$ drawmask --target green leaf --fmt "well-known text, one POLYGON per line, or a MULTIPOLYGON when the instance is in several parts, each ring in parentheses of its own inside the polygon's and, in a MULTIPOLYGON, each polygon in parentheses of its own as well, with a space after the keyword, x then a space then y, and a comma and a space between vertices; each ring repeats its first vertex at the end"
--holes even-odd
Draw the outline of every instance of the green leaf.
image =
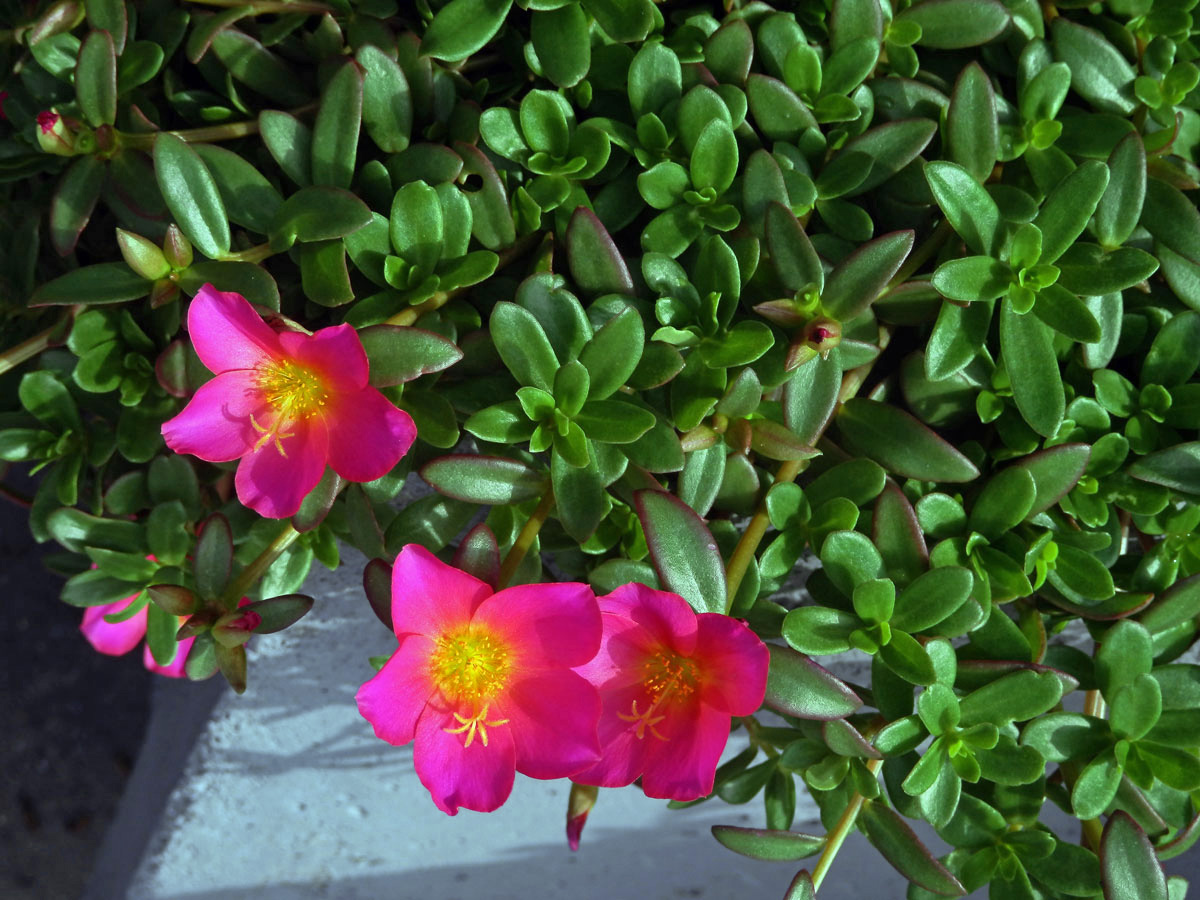
POLYGON ((213 144, 196 144, 195 149, 215 180, 227 213, 231 221, 262 234, 269 234, 271 224, 283 201, 279 191, 251 164, 233 152, 213 144))
MULTIPOLYGON (((955 84, 946 116, 946 130, 947 152, 950 161, 963 167, 977 183, 983 183, 991 174, 997 160, 999 144, 995 95, 991 83, 983 69, 977 62, 971 62, 960 74, 955 84)), ((925 175, 929 179, 928 167, 925 175)))
POLYGON ((1130 683, 1139 676, 1150 672, 1153 664, 1152 640, 1149 632, 1139 623, 1127 619, 1119 622, 1105 633, 1095 654, 1096 676, 1101 692, 1110 697, 1120 686, 1130 683))
MULTIPOLYGON (((495 505, 517 503, 542 496, 547 485, 545 474, 518 461, 504 458, 465 454, 457 454, 432 460, 420 470, 421 477, 441 493, 452 498, 478 504, 495 505)), ((390 550, 392 543, 389 526, 388 546, 390 550)))
POLYGON ((719 196, 729 188, 738 170, 738 146, 732 130, 728 123, 720 119, 713 119, 701 131, 691 155, 690 170, 692 183, 697 190, 711 189, 719 196))
POLYGON ((593 212, 586 207, 578 206, 572 215, 567 230, 566 241, 569 266, 575 282, 585 291, 593 293, 616 293, 630 295, 634 292, 632 278, 624 260, 608 232, 593 212))
POLYGON ((60 597, 63 602, 71 606, 82 607, 98 606, 133 599, 132 594, 137 594, 137 588, 128 581, 113 578, 96 569, 85 571, 68 579, 64 585, 60 597))
POLYGON ((1138 105, 1132 90, 1135 72, 1120 52, 1098 31, 1078 24, 1068 18, 1059 16, 1051 24, 1055 56, 1070 67, 1072 75, 1071 88, 1100 111, 1127 117, 1138 105))
POLYGON ((1200 615, 1200 574, 1176 581, 1168 590, 1160 594, 1139 618, 1140 623, 1153 635, 1163 633, 1200 615))
POLYGON ((1140 826, 1122 809, 1110 816, 1102 834, 1100 851, 1104 900, 1168 900, 1167 882, 1153 846, 1140 826))
POLYGON ((821 299, 825 312, 830 316, 841 321, 849 321, 867 309, 873 301, 881 295, 912 249, 914 237, 913 231, 899 231, 884 235, 861 246, 837 265, 830 273, 821 292, 821 299))
POLYGON ((892 25, 911 22, 921 27, 921 35, 916 45, 938 49, 957 49, 984 44, 998 36, 1009 24, 1009 14, 1003 5, 993 0, 923 0, 896 16, 892 25))
POLYGON ((119 0, 91 0, 86 5, 87 20, 91 28, 108 32, 114 44, 116 55, 121 55, 125 48, 128 28, 128 20, 124 3, 119 0))
POLYGON ((354 173, 357 148, 362 119, 364 87, 362 70, 355 62, 349 61, 342 65, 330 79, 324 90, 313 128, 311 151, 312 155, 311 167, 313 184, 345 189, 350 188, 354 173))
POLYGON ((1078 241, 1066 251, 1056 264, 1060 271, 1059 281, 1050 288, 1062 287, 1077 294, 1091 297, 1111 293, 1135 286, 1149 278, 1159 267, 1158 261, 1150 253, 1131 247, 1121 247, 1106 253, 1099 245, 1078 241))
POLYGON ((825 669, 805 656, 786 647, 767 645, 770 652, 770 663, 764 704, 769 708, 782 714, 805 719, 826 721, 843 718, 857 710, 863 702, 848 686, 825 669))
POLYGON ((879 649, 878 658, 893 672, 912 684, 927 685, 934 683, 937 676, 931 659, 924 646, 906 632, 896 630, 891 633, 891 640, 879 649))
POLYGON ((1033 747, 1050 762, 1062 762, 1067 760, 1091 758, 1111 743, 1111 733, 1103 720, 1071 712, 1051 712, 1032 721, 1025 728, 1021 737, 1021 743, 1033 747))
POLYGON ((1013 722, 1023 722, 1041 715, 1057 705, 1063 694, 1063 682, 1052 672, 1038 672, 1030 670, 1020 670, 1008 674, 970 693, 960 700, 961 726, 966 727, 985 722, 1001 727, 1013 722))
POLYGON ((1127 468, 1128 474, 1140 480, 1192 494, 1200 494, 1200 442, 1189 442, 1178 444, 1146 455, 1127 468))
POLYGON ((1154 384, 1174 388, 1189 381, 1200 363, 1193 351, 1200 343, 1200 314, 1192 310, 1175 315, 1161 327, 1143 361, 1140 381, 1143 385, 1154 384))
POLYGON ((1130 237, 1141 216, 1147 184, 1146 171, 1146 154, 1140 135, 1132 131, 1118 142, 1106 160, 1111 176, 1095 212, 1095 232, 1100 243, 1107 248, 1119 247, 1130 237))
POLYGON ((46 522, 49 535, 70 551, 82 553, 85 547, 100 547, 125 552, 138 552, 144 549, 144 528, 136 522, 96 517, 71 508, 60 508, 51 513, 46 522))
POLYGON ((1109 171, 1105 164, 1096 160, 1086 160, 1067 176, 1050 192, 1033 223, 1042 231, 1042 252, 1039 263, 1052 264, 1065 252, 1083 231, 1101 199, 1109 182, 1109 171))
POLYGON ((580 350, 578 359, 587 369, 590 377, 589 400, 599 400, 609 397, 628 380, 641 360, 642 349, 645 345, 644 328, 641 317, 635 308, 630 307, 624 309, 605 323, 580 350))
POLYGON ((264 110, 259 116, 260 133, 269 152, 287 176, 299 186, 304 187, 311 185, 311 152, 312 134, 310 129, 291 114, 274 110, 264 110))
POLYGON ((655 426, 656 418, 651 411, 619 400, 598 400, 588 402, 574 418, 590 439, 603 443, 616 444, 626 444, 635 441, 655 426))
POLYGON ((1200 213, 1193 202, 1175 187, 1157 178, 1149 178, 1146 184, 1144 204, 1140 222, 1161 244, 1195 264, 1200 264, 1200 213))
POLYGON ((518 304, 502 301, 494 307, 489 323, 492 340, 500 357, 518 382, 551 392, 559 363, 542 327, 532 314, 518 304))
POLYGON ((789 430, 793 432, 802 443, 813 447, 830 421, 838 400, 838 395, 841 385, 842 372, 838 353, 834 352, 825 357, 817 356, 800 366, 786 384, 784 390, 784 421, 789 430))
POLYGON ((434 189, 422 181, 415 181, 404 185, 394 196, 390 218, 390 233, 392 244, 399 256, 415 270, 409 282, 419 282, 433 272, 434 267, 443 254, 445 227, 442 206, 434 189))
POLYGON ((817 127, 817 122, 812 113, 800 98, 783 81, 758 73, 752 73, 745 82, 749 110, 758 128, 768 140, 794 142, 808 129, 817 127))
POLYGON ((875 127, 848 142, 842 149, 841 154, 860 153, 865 154, 873 160, 870 174, 858 186, 843 196, 848 197, 865 193, 883 183, 910 163, 923 151, 938 129, 936 123, 927 119, 903 119, 875 127))
POLYGON ((582 5, 609 37, 614 41, 624 43, 643 41, 655 23, 654 8, 650 0, 583 0, 582 5))
POLYGON ((558 515, 567 533, 577 541, 584 542, 590 537, 607 513, 610 505, 604 491, 604 480, 598 468, 594 446, 584 439, 581 446, 584 457, 581 464, 568 461, 557 449, 559 445, 556 439, 556 452, 552 453, 551 475, 558 515))
POLYGON ((956 878, 935 858, 898 814, 881 803, 868 801, 864 805, 859 815, 858 823, 869 840, 892 866, 911 882, 934 893, 954 897, 966 895, 966 891, 956 878))
POLYGON ((969 598, 974 582, 971 572, 965 568, 954 566, 943 566, 931 570, 919 576, 897 596, 894 611, 890 619, 892 626, 911 633, 919 632, 932 628, 956 612, 969 598))
POLYGON ((310 611, 314 603, 313 598, 302 594, 288 594, 258 601, 247 605, 239 610, 240 615, 251 611, 261 616, 261 623, 254 628, 254 634, 266 634, 278 632, 292 625, 310 611))
POLYGON ((462 359, 463 353, 453 342, 438 334, 423 329, 380 324, 368 327, 358 333, 369 361, 371 384, 376 387, 383 387, 411 381, 423 375, 445 370, 462 359))
POLYGON ((503 24, 512 4, 512 0, 452 0, 437 12, 424 34, 420 47, 420 54, 449 62, 459 62, 479 51, 494 37, 503 24))
POLYGON ((215 54, 232 76, 279 105, 289 107, 303 105, 310 97, 295 69, 253 37, 235 28, 225 28, 214 35, 211 46, 215 54))
POLYGON ((663 585, 684 598, 698 612, 725 612, 727 595, 724 566, 715 541, 706 525, 686 504, 671 495, 657 491, 642 490, 635 493, 635 504, 655 568, 663 585))
POLYGON ((866 455, 896 474, 929 481, 968 482, 978 477, 979 471, 969 459, 927 427, 909 414, 894 406, 863 398, 851 398, 844 405, 837 419, 839 430, 866 455))
POLYGON ((1039 434, 1049 437, 1056 434, 1065 414, 1065 395, 1058 363, 1054 350, 1051 328, 1034 316, 1018 314, 1007 299, 1001 307, 1000 330, 1002 358, 1012 383, 1013 393, 1018 409, 1027 423, 1039 434))
POLYGON ((932 276, 931 283, 942 294, 950 299, 967 302, 976 301, 990 301, 1002 296, 1013 280, 1013 272, 1009 265, 988 256, 969 256, 947 261, 939 266, 932 276))
POLYGON ((794 609, 787 613, 782 628, 782 634, 789 645, 802 653, 816 655, 835 654, 844 652, 850 648, 849 635, 861 625, 855 616, 839 610, 818 606, 807 606, 794 609))
POLYGON ((92 126, 111 125, 115 123, 117 107, 117 61, 113 38, 107 31, 92 30, 82 42, 75 70, 75 80, 77 100, 84 117, 92 126))
POLYGON ((827 537, 820 548, 820 557, 825 573, 841 592, 848 596, 861 584, 882 577, 884 573, 882 557, 867 537, 856 531, 844 530, 834 532, 827 537))
POLYGON ((744 856, 762 860, 799 860, 816 854, 825 846, 826 837, 809 835, 791 831, 759 829, 728 825, 712 825, 711 829, 714 837, 725 847, 744 856))
POLYGON ((90 220, 105 180, 107 166, 94 156, 82 156, 72 163, 59 183, 50 204, 49 223, 51 240, 59 256, 68 256, 74 249, 81 233, 90 220))
POLYGON ((1157 681, 1148 674, 1142 674, 1113 693, 1110 704, 1109 715, 1111 726, 1115 734, 1122 738, 1135 741, 1146 735, 1158 721, 1162 711, 1161 690, 1157 681))
POLYGON ((1037 498, 1037 485, 1029 471, 1019 467, 1011 467, 998 473, 991 478, 972 506, 969 529, 994 540, 1015 527, 1029 515, 1037 498))
POLYGON ((355 58, 363 70, 361 121, 372 141, 385 153, 400 153, 409 146, 413 116, 413 102, 408 81, 399 65, 392 57, 372 44, 365 44, 358 49, 355 58))
POLYGON ((576 86, 587 74, 591 63, 591 48, 588 18, 579 4, 567 4, 556 9, 534 11, 530 17, 530 37, 544 74, 557 85, 564 88, 576 86))
POLYGON ((925 177, 936 201, 957 233, 971 249, 980 254, 993 255, 998 251, 1003 233, 999 210, 993 198, 981 185, 974 174, 955 162, 933 161, 924 166, 925 177))
POLYGON ((204 599, 211 600, 220 596, 229 581, 233 557, 232 533, 228 520, 219 513, 208 517, 200 526, 193 558, 193 569, 198 593, 204 599))
POLYGON ((766 209, 766 241, 773 265, 781 283, 789 292, 800 292, 812 284, 819 292, 824 286, 824 272, 819 258, 803 228, 795 216, 781 203, 771 202, 766 209))
MULTIPOLYGON (((1038 291, 1032 313, 1044 323, 1063 335, 1082 343, 1098 342, 1102 336, 1100 325, 1086 305, 1075 294, 1058 284, 1051 284, 1038 291)), ((1006 307, 1012 303, 1006 302, 1006 307)))
POLYGON ((162 132, 155 138, 153 155, 157 181, 172 215, 185 235, 210 259, 220 259, 229 252, 231 238, 226 212, 214 179, 196 152, 183 140, 168 132, 162 132))

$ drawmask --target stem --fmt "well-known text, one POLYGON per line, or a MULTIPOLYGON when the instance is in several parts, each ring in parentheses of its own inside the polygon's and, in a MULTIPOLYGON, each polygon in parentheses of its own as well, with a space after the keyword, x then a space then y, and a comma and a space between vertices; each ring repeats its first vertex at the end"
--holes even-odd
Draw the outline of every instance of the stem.
POLYGON ((273 541, 248 565, 243 569, 226 590, 225 597, 233 600, 228 608, 232 609, 269 567, 299 536, 289 519, 273 541))
POLYGON ((513 576, 528 552, 554 505, 553 491, 549 489, 524 525, 502 563, 496 586, 497 591, 504 588, 513 576))
MULTIPOLYGON (((814 870, 812 876, 814 892, 819 888, 841 847, 854 827, 865 798, 861 794, 856 792, 832 831, 827 836, 827 842, 814 870)), ((869 771, 875 776, 884 761, 880 760, 869 760, 866 764, 869 771)))
POLYGON ((26 509, 30 509, 32 505, 32 499, 24 494, 1 483, 0 484, 0 496, 8 500, 13 503, 26 509))
MULTIPOLYGON (((410 326, 423 314, 440 308, 454 298, 464 293, 474 285, 461 287, 450 291, 440 291, 424 302, 405 309, 388 318, 386 324, 400 326, 410 326)), ((495 272, 507 266, 542 238, 541 232, 533 232, 518 239, 509 247, 499 253, 499 258, 495 272)))
POLYGON ((904 282, 933 255, 954 233, 953 228, 948 220, 942 220, 930 235, 909 257, 889 282, 884 292, 904 282))
MULTIPOLYGON (((204 143, 241 138, 259 133, 259 120, 248 120, 221 125, 181 130, 171 130, 167 132, 187 142, 204 143)), ((121 146, 148 151, 152 149, 156 136, 163 132, 133 133, 121 132, 120 137, 121 146)), ((291 115, 300 115, 317 109, 316 102, 289 111, 291 115)), ((290 7, 294 4, 281 4, 290 7)))
MULTIPOLYGON (((726 614, 730 611, 738 590, 748 568, 769 525, 769 515, 764 497, 730 558, 726 568, 727 587, 726 614)), ((783 461, 772 484, 782 484, 792 482, 808 464, 808 460, 783 461)))
POLYGON ((223 258, 224 261, 238 261, 254 263, 260 262, 275 254, 268 243, 264 243, 246 249, 242 251, 228 253, 223 258))
POLYGON ((1085 715, 1093 716, 1099 718, 1104 718, 1106 714, 1106 705, 1100 690, 1088 690, 1085 695, 1085 701, 1083 711, 1085 715))
POLYGON ((63 325, 70 320, 73 314, 73 310, 62 317, 53 325, 36 335, 0 354, 0 375, 12 370, 47 349, 60 333, 63 325))
MULTIPOLYGON (((1100 850, 1103 827, 1099 818, 1081 820, 1081 839, 1087 843, 1097 854, 1100 850)), ((1106 715, 1106 703, 1100 691, 1094 689, 1086 692, 1083 710, 1083 714, 1103 719, 1106 715)), ((1076 778, 1072 778, 1072 784, 1076 778)))

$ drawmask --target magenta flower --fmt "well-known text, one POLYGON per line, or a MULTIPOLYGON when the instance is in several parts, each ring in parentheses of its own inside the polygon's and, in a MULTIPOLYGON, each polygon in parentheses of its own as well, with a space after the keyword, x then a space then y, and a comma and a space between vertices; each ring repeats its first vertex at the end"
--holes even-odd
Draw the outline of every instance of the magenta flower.
POLYGON ((328 463, 345 480, 364 482, 379 478, 391 470, 410 447, 417 433, 412 419, 368 383, 368 359, 355 330, 347 324, 321 329, 312 335, 270 328, 242 296, 203 286, 188 309, 188 330, 199 359, 217 376, 199 388, 184 409, 161 427, 168 448, 215 463, 240 459, 234 483, 240 503, 269 518, 291 517, 321 478, 328 463))
MULTIPOLYGON (((147 630, 148 606, 144 606, 131 617, 123 621, 114 623, 105 621, 105 617, 126 610, 138 597, 138 593, 127 598, 107 604, 86 608, 80 630, 91 645, 99 652, 114 656, 124 655, 133 649, 144 639, 147 630)), ((158 664, 153 657, 147 644, 143 649, 143 663, 148 670, 174 678, 185 677, 184 667, 194 638, 187 638, 179 642, 173 658, 166 666, 158 664)))
POLYGON ((597 764, 571 777, 578 783, 609 787, 625 786, 641 776, 644 792, 651 797, 688 801, 711 794, 716 766, 727 741, 732 716, 751 715, 764 699, 769 659, 767 648, 743 622, 717 613, 697 614, 680 596, 637 584, 626 584, 599 600, 603 623, 602 648, 593 661, 578 670, 599 688, 603 705, 599 728, 603 756, 597 764))
POLYGON ((399 553, 392 574, 392 620, 400 645, 382 669, 357 692, 358 708, 381 739, 398 746, 412 742, 416 773, 438 807, 452 816, 462 807, 485 812, 498 808, 510 795, 516 771, 541 780, 565 777, 595 763, 599 755, 596 728, 601 703, 594 687, 572 669, 593 659, 600 642, 600 615, 594 596, 586 584, 567 583, 514 586, 494 593, 486 583, 441 562, 423 547, 409 544, 399 553))

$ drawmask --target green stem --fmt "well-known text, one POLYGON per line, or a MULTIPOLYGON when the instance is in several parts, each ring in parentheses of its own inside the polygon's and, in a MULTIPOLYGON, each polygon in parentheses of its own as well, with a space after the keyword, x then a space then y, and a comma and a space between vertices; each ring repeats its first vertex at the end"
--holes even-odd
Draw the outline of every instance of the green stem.
POLYGON ((62 326, 71 319, 74 313, 74 308, 53 325, 36 335, 0 354, 0 375, 12 370, 47 349, 62 333, 62 326))
POLYGON ((889 282, 884 292, 907 281, 913 273, 932 257, 955 232, 948 220, 942 220, 926 240, 911 253, 905 262, 889 282))
MULTIPOLYGON (((835 858, 850 833, 854 829, 857 818, 865 799, 860 793, 856 792, 840 818, 828 835, 825 847, 813 871, 812 880, 814 892, 819 889, 835 858)), ((866 766, 874 776, 882 765, 882 759, 867 761, 866 766)))
POLYGON ((268 242, 245 249, 241 251, 228 253, 223 258, 224 261, 235 261, 255 263, 260 262, 275 254, 268 242))
MULTIPOLYGON (((440 308, 451 300, 471 289, 474 285, 461 287, 450 291, 440 291, 424 302, 405 309, 388 318, 386 324, 400 326, 410 326, 423 314, 440 308)), ((518 239, 509 247, 499 253, 499 260, 495 271, 499 271, 510 264, 541 239, 541 233, 533 232, 518 239)))
POLYGON ((225 599, 232 601, 227 605, 232 609, 266 571, 273 562, 300 536, 289 520, 271 543, 249 564, 244 568, 228 587, 225 593, 225 599))
MULTIPOLYGON (((727 596, 725 612, 729 613, 741 583, 763 537, 770 523, 765 497, 756 511, 729 560, 726 568, 727 596)), ((772 484, 783 484, 792 482, 808 464, 808 460, 783 461, 772 484)))
POLYGON ((548 489, 536 508, 524 525, 502 563, 496 586, 497 590, 504 588, 511 579, 527 554, 554 505, 553 491, 548 489))
MULTIPOLYGON (((172 130, 168 132, 187 142, 206 143, 241 138, 259 133, 259 124, 257 119, 220 125, 180 130, 172 130)), ((148 151, 152 150, 156 136, 161 133, 156 131, 145 133, 120 132, 120 146, 148 151)), ((301 115, 315 110, 318 104, 311 103, 290 111, 290 115, 301 115)), ((288 6, 293 4, 282 4, 288 6)))

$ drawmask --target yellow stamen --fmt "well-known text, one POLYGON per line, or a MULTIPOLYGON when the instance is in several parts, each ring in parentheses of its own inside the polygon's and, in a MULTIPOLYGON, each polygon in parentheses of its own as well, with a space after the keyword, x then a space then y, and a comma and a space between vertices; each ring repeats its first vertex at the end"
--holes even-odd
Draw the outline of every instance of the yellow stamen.
POLYGON ((262 435, 254 447, 256 451, 273 442, 281 455, 286 457, 282 442, 286 438, 294 436, 295 432, 286 430, 290 425, 317 414, 328 400, 328 389, 318 374, 290 360, 285 359, 266 362, 257 367, 257 384, 275 413, 274 421, 268 426, 263 426, 251 415, 251 425, 262 435))
POLYGON ((508 723, 509 719, 502 719, 491 721, 487 721, 488 703, 476 714, 468 719, 457 712, 453 714, 455 719, 462 724, 457 728, 444 728, 446 732, 452 734, 466 733, 466 739, 464 743, 464 748, 471 746, 477 732, 484 747, 488 746, 489 739, 487 731, 487 727, 495 727, 508 723))
POLYGON ((661 740, 669 740, 654 727, 668 717, 665 713, 656 715, 662 707, 676 705, 695 692, 698 680, 698 670, 694 661, 667 650, 662 651, 647 659, 644 665, 642 685, 650 702, 645 712, 639 712, 637 699, 633 702, 631 712, 625 714, 617 713, 620 719, 636 724, 635 735, 638 739, 644 739, 647 729, 655 737, 661 740))

